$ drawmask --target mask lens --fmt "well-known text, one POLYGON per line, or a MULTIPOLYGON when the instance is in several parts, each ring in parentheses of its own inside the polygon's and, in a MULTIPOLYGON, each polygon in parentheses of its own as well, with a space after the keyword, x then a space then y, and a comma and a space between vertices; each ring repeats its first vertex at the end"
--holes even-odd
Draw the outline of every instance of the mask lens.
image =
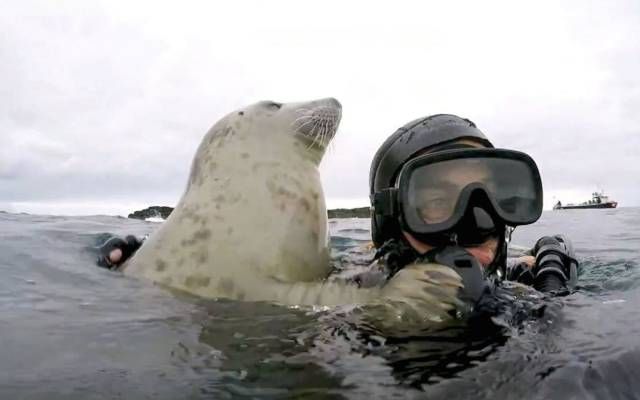
POLYGON ((541 188, 538 192, 538 186, 534 175, 531 169, 526 163, 515 160, 494 159, 491 163, 492 175, 495 189, 493 193, 495 201, 502 214, 515 222, 528 220, 533 216, 538 216, 541 211, 541 188))
POLYGON ((480 191, 485 193, 495 211, 507 224, 516 225, 534 222, 541 214, 541 186, 537 169, 529 157, 501 157, 497 154, 477 151, 471 151, 472 157, 455 158, 438 161, 418 163, 408 168, 406 177, 401 178, 401 194, 405 221, 417 232, 431 233, 450 228, 461 218, 468 206, 469 198, 478 198, 474 193, 480 191))

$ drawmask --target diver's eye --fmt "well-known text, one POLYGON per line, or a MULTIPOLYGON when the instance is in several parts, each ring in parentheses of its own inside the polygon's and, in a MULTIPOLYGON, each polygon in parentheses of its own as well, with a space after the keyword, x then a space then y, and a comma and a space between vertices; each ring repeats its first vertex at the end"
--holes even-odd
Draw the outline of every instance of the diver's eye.
POLYGON ((266 102, 265 105, 265 107, 271 110, 275 111, 279 110, 282 106, 282 104, 281 103, 271 102, 266 102))
POLYGON ((428 206, 437 209, 442 209, 446 208, 449 204, 448 200, 441 198, 437 198, 439 199, 434 199, 430 201, 429 200, 428 206))

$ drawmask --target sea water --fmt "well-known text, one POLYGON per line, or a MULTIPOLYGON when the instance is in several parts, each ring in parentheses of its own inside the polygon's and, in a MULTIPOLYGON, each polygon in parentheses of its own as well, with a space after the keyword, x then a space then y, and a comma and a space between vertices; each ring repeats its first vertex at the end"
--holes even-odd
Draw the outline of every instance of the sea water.
MULTIPOLYGON (((489 334, 459 330, 392 336, 378 335, 353 323, 353 309, 302 308, 223 300, 206 300, 172 293, 146 282, 96 267, 96 246, 113 234, 151 234, 160 224, 107 216, 67 217, 0 213, 0 399, 101 399, 256 398, 260 399, 421 398, 496 398, 621 399, 640 398, 640 207, 608 210, 566 210, 545 212, 537 224, 516 229, 512 243, 529 247, 542 235, 563 233, 572 239, 582 268, 577 292, 560 299, 543 299, 541 317, 489 334)), ((363 219, 330 220, 333 265, 339 270, 363 267, 373 256, 368 246, 370 221, 363 219)))

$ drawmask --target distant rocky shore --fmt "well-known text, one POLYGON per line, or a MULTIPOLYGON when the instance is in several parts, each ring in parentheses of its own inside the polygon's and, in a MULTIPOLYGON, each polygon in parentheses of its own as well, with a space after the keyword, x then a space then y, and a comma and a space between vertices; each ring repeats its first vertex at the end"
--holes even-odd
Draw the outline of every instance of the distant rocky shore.
POLYGON ((370 218, 370 207, 362 207, 358 208, 348 209, 341 208, 328 210, 328 218, 370 218))
MULTIPOLYGON (((174 209, 172 207, 160 206, 152 206, 142 210, 136 211, 128 215, 128 218, 139 219, 144 220, 148 218, 161 218, 166 219, 174 209)), ((361 208, 345 209, 343 208, 328 210, 328 218, 370 218, 370 211, 369 207, 359 207, 361 208)))
POLYGON ((139 219, 144 220, 148 218, 161 218, 166 219, 170 215, 173 210, 173 207, 159 206, 152 206, 142 210, 136 211, 128 215, 128 218, 139 219))

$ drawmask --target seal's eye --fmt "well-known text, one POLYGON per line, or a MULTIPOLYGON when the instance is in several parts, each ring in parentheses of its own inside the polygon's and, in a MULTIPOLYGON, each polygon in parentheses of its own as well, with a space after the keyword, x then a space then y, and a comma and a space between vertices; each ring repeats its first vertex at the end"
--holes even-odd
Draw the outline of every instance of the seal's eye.
POLYGON ((271 110, 275 111, 279 110, 282 106, 282 104, 281 103, 271 102, 265 102, 265 107, 271 110))

